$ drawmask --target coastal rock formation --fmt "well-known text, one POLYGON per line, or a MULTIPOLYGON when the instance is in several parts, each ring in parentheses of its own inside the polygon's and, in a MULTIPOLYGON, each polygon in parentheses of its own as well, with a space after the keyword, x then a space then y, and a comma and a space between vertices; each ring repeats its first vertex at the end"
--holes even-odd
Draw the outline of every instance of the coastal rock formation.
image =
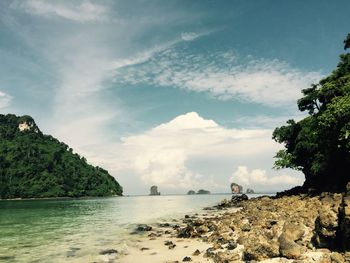
POLYGON ((254 190, 250 188, 249 187, 246 191, 247 194, 253 194, 254 192, 254 190))
POLYGON ((231 192, 234 194, 238 194, 242 193, 243 189, 243 188, 242 186, 235 183, 231 183, 230 188, 231 188, 231 192))
POLYGON ((215 214, 211 217, 195 218, 188 216, 184 221, 185 227, 176 228, 178 238, 200 238, 212 245, 205 253, 206 257, 210 257, 216 262, 241 262, 260 261, 271 258, 279 258, 287 260, 296 260, 300 262, 347 262, 346 258, 350 257, 350 253, 346 254, 345 251, 349 250, 350 239, 350 200, 349 196, 342 194, 325 193, 321 196, 315 196, 311 197, 306 195, 288 196, 279 198, 266 196, 249 199, 244 195, 234 195, 232 200, 223 200, 216 208, 221 209, 227 209, 233 207, 241 207, 241 210, 229 210, 219 214, 215 214))
POLYGON ((158 187, 154 185, 152 186, 151 186, 150 190, 150 194, 151 196, 155 196, 160 195, 160 192, 158 192, 158 187))
POLYGON ((187 195, 193 195, 197 193, 193 190, 189 190, 187 193, 187 195))

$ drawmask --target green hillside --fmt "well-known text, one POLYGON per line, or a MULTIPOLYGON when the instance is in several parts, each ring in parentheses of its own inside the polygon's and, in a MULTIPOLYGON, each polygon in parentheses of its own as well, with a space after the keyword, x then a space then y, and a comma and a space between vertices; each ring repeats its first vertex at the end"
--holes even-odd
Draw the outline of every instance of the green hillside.
POLYGON ((39 129, 32 118, 29 116, 18 117, 12 114, 6 115, 0 115, 0 198, 4 199, 11 198, 31 198, 64 197, 103 196, 122 195, 122 188, 114 178, 105 170, 99 167, 95 167, 87 163, 85 158, 81 157, 65 144, 61 142, 49 135, 44 135, 39 129))

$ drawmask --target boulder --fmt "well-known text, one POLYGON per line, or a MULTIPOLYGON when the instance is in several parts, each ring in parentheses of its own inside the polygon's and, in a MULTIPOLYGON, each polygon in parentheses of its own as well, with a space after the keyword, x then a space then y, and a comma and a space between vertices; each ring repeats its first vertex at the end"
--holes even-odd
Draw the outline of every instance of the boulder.
POLYGON ((279 251, 280 255, 289 259, 298 259, 302 254, 305 250, 305 248, 295 242, 301 240, 305 232, 303 228, 303 226, 293 223, 289 222, 285 222, 284 227, 283 225, 282 233, 278 239, 279 245, 279 251))
POLYGON ((247 195, 245 194, 241 194, 243 195, 232 195, 231 202, 233 207, 234 206, 240 206, 242 201, 245 201, 249 199, 247 195))

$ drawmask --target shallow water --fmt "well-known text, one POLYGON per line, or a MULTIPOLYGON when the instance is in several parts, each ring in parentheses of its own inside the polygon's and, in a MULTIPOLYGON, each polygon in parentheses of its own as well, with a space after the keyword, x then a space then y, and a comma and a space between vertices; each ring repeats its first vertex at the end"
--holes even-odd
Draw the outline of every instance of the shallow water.
POLYGON ((93 262, 97 257, 99 252, 104 249, 124 246, 133 241, 133 237, 129 235, 138 223, 152 223, 169 220, 180 217, 187 213, 193 213, 201 211, 204 207, 214 205, 224 198, 230 198, 230 195, 213 195, 188 195, 166 196, 143 196, 64 200, 26 200, 0 201, 0 262, 93 262))

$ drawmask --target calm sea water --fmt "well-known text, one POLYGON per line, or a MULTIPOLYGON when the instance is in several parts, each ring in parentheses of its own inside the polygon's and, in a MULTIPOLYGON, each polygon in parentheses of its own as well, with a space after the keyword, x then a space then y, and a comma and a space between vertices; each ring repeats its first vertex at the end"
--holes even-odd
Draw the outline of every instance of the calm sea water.
POLYGON ((145 196, 66 200, 28 200, 0 201, 0 262, 94 262, 97 258, 99 252, 104 249, 126 247, 137 238, 129 235, 138 223, 153 223, 172 220, 185 214, 199 212, 205 207, 214 205, 224 198, 230 198, 230 195, 213 195, 156 196, 145 196))

